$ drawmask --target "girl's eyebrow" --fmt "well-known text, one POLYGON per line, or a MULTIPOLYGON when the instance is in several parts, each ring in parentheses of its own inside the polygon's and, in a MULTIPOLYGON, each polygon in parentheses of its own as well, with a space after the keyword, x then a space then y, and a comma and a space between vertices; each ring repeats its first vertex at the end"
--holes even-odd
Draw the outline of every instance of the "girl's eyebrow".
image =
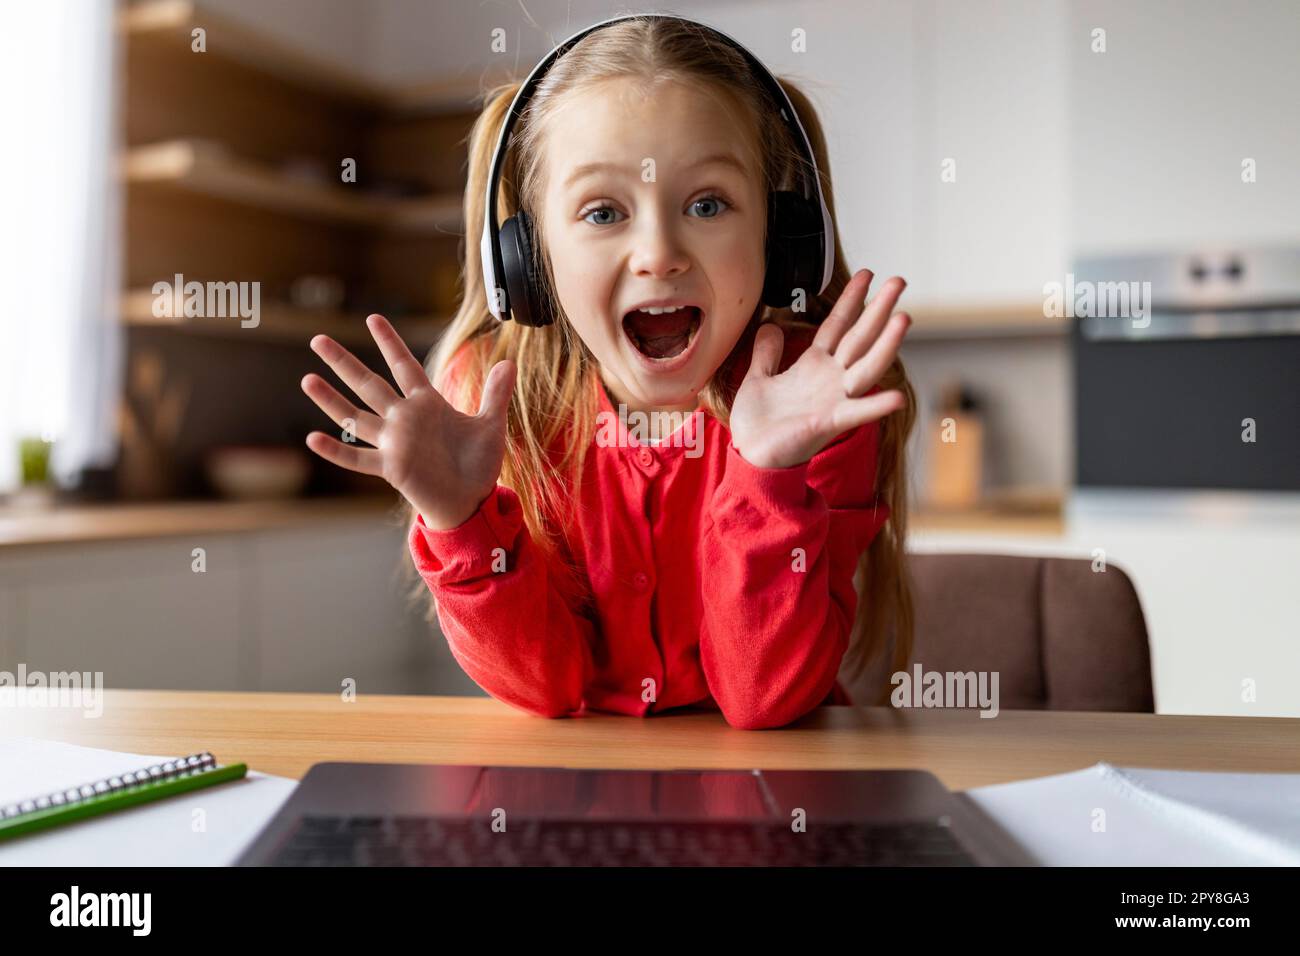
MULTIPOLYGON (((578 165, 566 179, 564 185, 566 189, 571 188, 577 181, 591 174, 607 171, 617 173, 623 168, 622 164, 600 161, 578 165)), ((723 165, 731 167, 743 174, 747 174, 748 170, 741 160, 732 154, 724 152, 708 155, 688 165, 686 169, 691 170, 709 165, 723 165)))

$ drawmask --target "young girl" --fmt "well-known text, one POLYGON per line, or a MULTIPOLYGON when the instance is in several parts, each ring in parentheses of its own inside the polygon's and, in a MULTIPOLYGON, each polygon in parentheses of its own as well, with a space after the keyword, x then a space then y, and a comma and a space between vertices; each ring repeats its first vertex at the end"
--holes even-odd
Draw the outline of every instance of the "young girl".
MULTIPOLYGON (((834 273, 822 295, 810 290, 803 312, 763 307, 767 193, 790 188, 803 155, 741 53, 689 21, 636 17, 595 30, 562 55, 544 75, 517 126, 503 169, 499 221, 523 208, 530 214, 552 324, 536 328, 490 315, 474 245, 466 243, 463 303, 425 370, 380 315, 366 320, 400 392, 325 335, 310 345, 371 409, 359 409, 316 374, 304 377, 303 388, 326 413, 373 449, 312 432, 307 446, 336 465, 385 478, 406 499, 411 561, 456 661, 488 694, 533 714, 556 717, 596 711, 642 716, 683 707, 716 708, 736 728, 783 726, 823 703, 850 703, 837 678, 842 666, 851 680, 893 645, 894 670, 904 666, 911 649, 911 604, 902 565, 906 516, 904 446, 914 418, 914 395, 896 352, 911 319, 891 312, 905 284, 892 278, 863 309, 872 273, 848 274, 836 234, 834 273), (632 413, 650 423, 648 433, 626 427, 632 413)), ((482 229, 491 156, 518 83, 492 91, 471 135, 465 221, 471 237, 482 229)), ((824 137, 812 104, 791 83, 781 80, 812 145, 832 214, 824 137)))

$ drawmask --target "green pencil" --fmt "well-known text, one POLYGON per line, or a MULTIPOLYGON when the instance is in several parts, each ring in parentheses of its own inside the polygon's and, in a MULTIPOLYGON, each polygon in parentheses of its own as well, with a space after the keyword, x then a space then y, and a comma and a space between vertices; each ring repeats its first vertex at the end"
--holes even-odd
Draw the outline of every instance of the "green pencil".
POLYGON ((247 764, 239 763, 218 767, 211 753, 205 752, 89 784, 60 791, 38 798, 0 807, 0 841, 111 812, 120 810, 243 777, 247 774, 247 764))

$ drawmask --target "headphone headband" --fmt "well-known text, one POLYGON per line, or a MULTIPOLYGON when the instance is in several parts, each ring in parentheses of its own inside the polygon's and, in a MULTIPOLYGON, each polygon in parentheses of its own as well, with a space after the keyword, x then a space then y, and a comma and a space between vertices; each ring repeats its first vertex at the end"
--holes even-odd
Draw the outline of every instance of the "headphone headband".
POLYGON ((810 192, 815 194, 821 216, 824 259, 818 295, 829 285, 834 263, 833 226, 821 187, 820 175, 812 146, 793 106, 778 80, 749 50, 733 38, 711 26, 684 18, 658 14, 634 14, 614 17, 597 23, 574 34, 558 45, 535 66, 517 92, 502 125, 494 151, 486 189, 484 226, 480 246, 485 291, 489 310, 498 320, 504 320, 503 312, 510 308, 506 292, 500 283, 504 272, 496 201, 502 168, 514 125, 523 112, 535 89, 552 64, 588 34, 618 22, 635 19, 672 19, 704 27, 744 56, 754 73, 772 95, 782 119, 791 129, 811 168, 811 175, 803 174, 805 199, 811 199, 810 192))

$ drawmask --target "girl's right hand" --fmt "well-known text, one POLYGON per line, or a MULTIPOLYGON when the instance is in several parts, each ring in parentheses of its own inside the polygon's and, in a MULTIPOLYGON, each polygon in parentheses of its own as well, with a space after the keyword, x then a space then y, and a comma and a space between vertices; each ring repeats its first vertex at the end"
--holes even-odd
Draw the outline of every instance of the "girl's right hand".
POLYGON ((353 434, 373 448, 346 443, 315 430, 305 439, 309 448, 327 460, 349 470, 382 477, 415 507, 430 530, 454 529, 472 516, 494 489, 502 467, 506 445, 506 415, 514 383, 515 367, 509 359, 496 363, 485 380, 478 415, 461 415, 433 386, 423 368, 388 321, 380 315, 370 315, 366 322, 402 392, 400 397, 387 382, 327 335, 316 335, 309 345, 374 412, 356 407, 321 377, 311 372, 302 379, 301 388, 332 419, 343 428, 346 419, 353 419, 353 434))

